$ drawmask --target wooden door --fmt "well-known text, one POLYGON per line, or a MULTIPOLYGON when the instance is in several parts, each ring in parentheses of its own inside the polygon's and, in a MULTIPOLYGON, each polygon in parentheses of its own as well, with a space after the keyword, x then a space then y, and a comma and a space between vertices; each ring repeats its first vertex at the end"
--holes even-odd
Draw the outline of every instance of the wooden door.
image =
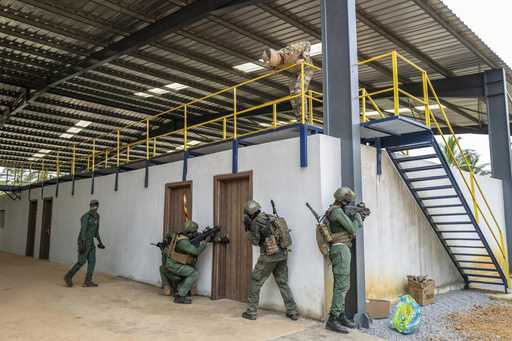
POLYGON ((35 236, 36 228, 37 210, 38 204, 38 200, 32 200, 29 204, 28 221, 27 238, 26 247, 26 251, 25 255, 29 257, 33 257, 34 255, 35 236))
POLYGON ((230 244, 215 244, 213 252, 212 297, 214 299, 226 298, 246 303, 250 285, 252 266, 252 245, 248 239, 243 224, 243 205, 252 198, 252 171, 234 175, 216 176, 214 180, 214 218, 215 224, 221 226, 222 232, 226 234, 230 240, 230 244))
POLYGON ((191 180, 186 182, 182 182, 166 184, 165 193, 164 216, 164 225, 163 234, 169 233, 182 232, 186 218, 184 212, 185 200, 189 219, 192 219, 192 184, 191 180))
POLYGON ((44 199, 43 204, 43 212, 41 229, 40 250, 39 255, 39 259, 49 259, 50 245, 51 230, 52 214, 52 198, 48 199, 44 199))

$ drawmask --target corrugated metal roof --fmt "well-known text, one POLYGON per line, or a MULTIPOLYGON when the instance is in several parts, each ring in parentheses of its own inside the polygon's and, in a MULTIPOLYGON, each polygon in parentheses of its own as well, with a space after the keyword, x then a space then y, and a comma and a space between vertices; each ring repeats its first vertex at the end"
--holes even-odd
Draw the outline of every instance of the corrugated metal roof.
MULTIPOLYGON (((111 146, 113 141, 98 138, 121 125, 155 114, 183 102, 249 79, 253 76, 233 69, 234 65, 257 60, 265 47, 279 47, 298 40, 307 39, 316 44, 321 38, 320 0, 277 0, 212 14, 158 40, 53 87, 7 121, 0 131, 0 160, 25 160, 45 145, 53 149, 71 142, 58 137, 79 119, 89 120, 93 123, 72 139, 77 142, 97 137, 101 148, 111 146), (188 85, 185 90, 144 98, 133 94, 175 82, 188 85)), ((182 0, 0 0, 0 60, 2 72, 0 83, 0 109, 7 113, 26 88, 36 90, 77 70, 77 66, 93 53, 99 51, 193 2, 182 0)), ((432 79, 471 74, 495 68, 506 68, 508 76, 512 80, 512 71, 500 58, 439 0, 358 0, 358 47, 361 58, 396 50, 428 71, 432 79)), ((486 126, 485 104, 473 98, 451 100, 450 117, 457 126, 475 126, 481 131, 486 126)), ((240 106, 249 105, 287 93, 288 77, 280 76, 268 81, 261 81, 240 89, 240 106)), ((191 114, 196 117, 230 111, 232 103, 224 96, 217 96, 214 100, 191 107, 191 114)), ((389 75, 375 67, 363 66, 360 70, 360 81, 367 85, 378 86, 389 83, 389 75)), ((124 141, 135 140, 144 133, 144 126, 136 125, 123 134, 124 141)), ((416 80, 418 75, 412 67, 402 66, 399 71, 403 79, 416 80)), ((321 76, 316 74, 312 87, 321 91, 321 76)), ((174 114, 168 114, 161 121, 167 124, 174 114)), ((321 56, 316 56, 315 62, 321 65, 321 56)), ((390 69, 389 61, 380 66, 390 69)), ((89 148, 88 143, 79 148, 89 148)))

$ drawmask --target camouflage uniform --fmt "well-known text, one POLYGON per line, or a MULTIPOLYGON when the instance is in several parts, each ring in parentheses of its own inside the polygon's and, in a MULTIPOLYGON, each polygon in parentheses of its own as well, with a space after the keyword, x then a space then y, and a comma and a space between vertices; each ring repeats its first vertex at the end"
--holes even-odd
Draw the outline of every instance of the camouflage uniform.
POLYGON ((85 284, 92 284, 92 277, 94 272, 96 260, 96 247, 94 243, 94 238, 98 239, 98 247, 104 248, 99 233, 99 224, 100 216, 95 210, 91 210, 83 215, 81 218, 81 229, 77 241, 79 246, 78 261, 69 271, 66 275, 65 279, 69 286, 73 276, 78 272, 83 265, 87 262, 87 271, 85 280, 85 284))
MULTIPOLYGON (((177 289, 176 298, 185 298, 187 295, 197 282, 199 277, 199 272, 194 268, 195 263, 190 265, 186 264, 182 264, 168 257, 167 256, 163 273, 168 280, 171 275, 180 279, 177 289)), ((207 246, 207 244, 203 242, 197 247, 192 244, 186 234, 179 233, 175 238, 179 240, 176 242, 175 251, 182 254, 198 257, 203 252, 207 246)), ((188 220, 185 226, 185 232, 197 232, 197 224, 188 220)), ((180 303, 175 300, 175 302, 180 303)))
POLYGON ((159 269, 163 290, 162 294, 167 295, 171 295, 171 291, 176 293, 177 285, 184 279, 174 274, 173 274, 167 266, 169 246, 162 250, 162 263, 159 269))
MULTIPOLYGON (((248 296, 248 305, 245 313, 249 319, 255 319, 259 302, 260 289, 270 275, 273 274, 275 281, 278 286, 286 308, 288 317, 297 316, 297 307, 290 289, 288 283, 287 250, 280 249, 277 253, 271 256, 266 255, 265 237, 261 231, 268 226, 270 217, 263 212, 259 212, 255 218, 250 223, 250 227, 248 231, 249 238, 253 245, 260 246, 260 256, 254 268, 251 278, 251 285, 248 296)), ((251 219, 247 217, 244 219, 251 219)))
MULTIPOLYGON (((282 49, 278 50, 278 51, 281 56, 281 61, 283 65, 294 63, 299 59, 303 59, 305 63, 313 65, 313 62, 310 55, 311 43, 308 41, 300 41, 291 44, 282 49)), ((297 79, 290 79, 289 84, 290 95, 301 95, 301 70, 299 66, 295 71, 297 76, 297 79)), ((304 78, 304 91, 307 92, 309 87, 310 82, 314 74, 315 70, 312 68, 305 65, 304 78)), ((301 104, 302 98, 300 97, 291 100, 292 109, 299 121, 301 118, 302 112, 302 108, 301 104)), ((308 112, 308 104, 307 100, 304 106, 306 116, 308 112)))

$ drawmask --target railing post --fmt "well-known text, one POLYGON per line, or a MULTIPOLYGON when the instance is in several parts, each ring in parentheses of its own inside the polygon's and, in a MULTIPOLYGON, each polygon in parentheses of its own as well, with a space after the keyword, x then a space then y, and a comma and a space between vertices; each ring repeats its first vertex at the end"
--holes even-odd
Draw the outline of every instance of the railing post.
POLYGON ((109 153, 107 149, 105 151, 105 168, 108 168, 108 159, 109 153))
POLYGON ((187 109, 187 105, 185 103, 184 108, 184 149, 185 151, 188 150, 188 119, 187 115, 188 111, 187 109))
POLYGON ((156 137, 154 137, 153 140, 153 157, 154 159, 157 155, 157 146, 156 137))
POLYGON ((367 92, 365 88, 363 88, 362 91, 362 114, 363 122, 367 122, 368 120, 366 114, 366 96, 367 92))
POLYGON ((96 146, 96 141, 97 140, 93 139, 93 145, 92 162, 92 170, 94 173, 95 169, 95 162, 96 146))
POLYGON ((424 103, 425 122, 425 125, 430 128, 431 124, 430 109, 429 102, 428 87, 427 74, 424 70, 422 73, 423 99, 424 103))
POLYGON ((474 211, 475 220, 478 225, 479 223, 479 215, 478 204, 476 200, 475 187, 475 182, 474 173, 472 169, 470 169, 470 188, 472 200, 474 211))
POLYGON ((396 51, 392 51, 392 57, 393 89, 393 97, 394 109, 394 113, 397 117, 399 114, 399 88, 398 79, 399 81, 398 74, 398 55, 396 51))
POLYGON ((117 160, 117 167, 121 166, 120 165, 120 131, 121 130, 117 129, 117 144, 116 148, 117 160))
POLYGON ((146 121, 146 160, 149 160, 150 158, 150 153, 149 140, 150 128, 150 124, 149 117, 146 121))
POLYGON ((223 119, 223 140, 226 140, 227 138, 227 119, 225 116, 223 119))
POLYGON ((234 119, 233 126, 233 139, 237 139, 237 89, 235 86, 233 89, 233 121, 234 119))
POLYGON ((76 144, 74 144, 72 150, 72 159, 71 172, 73 177, 75 176, 76 170, 76 144))
POLYGON ((305 77, 305 65, 303 61, 301 64, 301 96, 301 123, 304 124, 305 124, 305 77))
POLYGON ((130 162, 130 145, 127 145, 127 150, 126 161, 127 163, 130 162))
POLYGON ((273 129, 277 128, 277 104, 275 103, 273 104, 272 119, 272 127, 273 129))
POLYGON ((308 106, 309 118, 309 124, 311 124, 311 126, 314 122, 313 101, 313 91, 311 90, 309 90, 308 106))

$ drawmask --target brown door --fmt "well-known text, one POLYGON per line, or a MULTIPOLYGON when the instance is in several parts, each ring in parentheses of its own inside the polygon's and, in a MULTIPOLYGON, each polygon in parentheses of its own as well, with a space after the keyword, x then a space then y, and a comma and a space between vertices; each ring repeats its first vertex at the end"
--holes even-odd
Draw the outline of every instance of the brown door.
POLYGON ((187 212, 189 219, 192 219, 192 182, 188 181, 189 182, 183 182, 166 184, 165 195, 164 218, 164 235, 169 232, 171 233, 180 232, 183 230, 184 224, 186 219, 184 207, 186 201, 187 212))
POLYGON ((43 204, 43 212, 41 230, 40 250, 39 255, 39 259, 49 259, 50 245, 51 228, 52 216, 52 199, 44 199, 43 204))
POLYGON ((34 257, 35 234, 36 230, 36 226, 37 210, 38 204, 37 200, 32 200, 34 201, 30 201, 29 207, 28 220, 27 242, 26 243, 26 256, 30 257, 34 257))
POLYGON ((243 207, 246 201, 252 199, 252 171, 234 175, 216 176, 214 180, 214 218, 215 224, 221 226, 222 232, 226 234, 230 240, 230 244, 215 244, 213 254, 212 295, 213 299, 226 298, 246 303, 250 284, 252 265, 252 246, 247 237, 243 225, 243 207))

